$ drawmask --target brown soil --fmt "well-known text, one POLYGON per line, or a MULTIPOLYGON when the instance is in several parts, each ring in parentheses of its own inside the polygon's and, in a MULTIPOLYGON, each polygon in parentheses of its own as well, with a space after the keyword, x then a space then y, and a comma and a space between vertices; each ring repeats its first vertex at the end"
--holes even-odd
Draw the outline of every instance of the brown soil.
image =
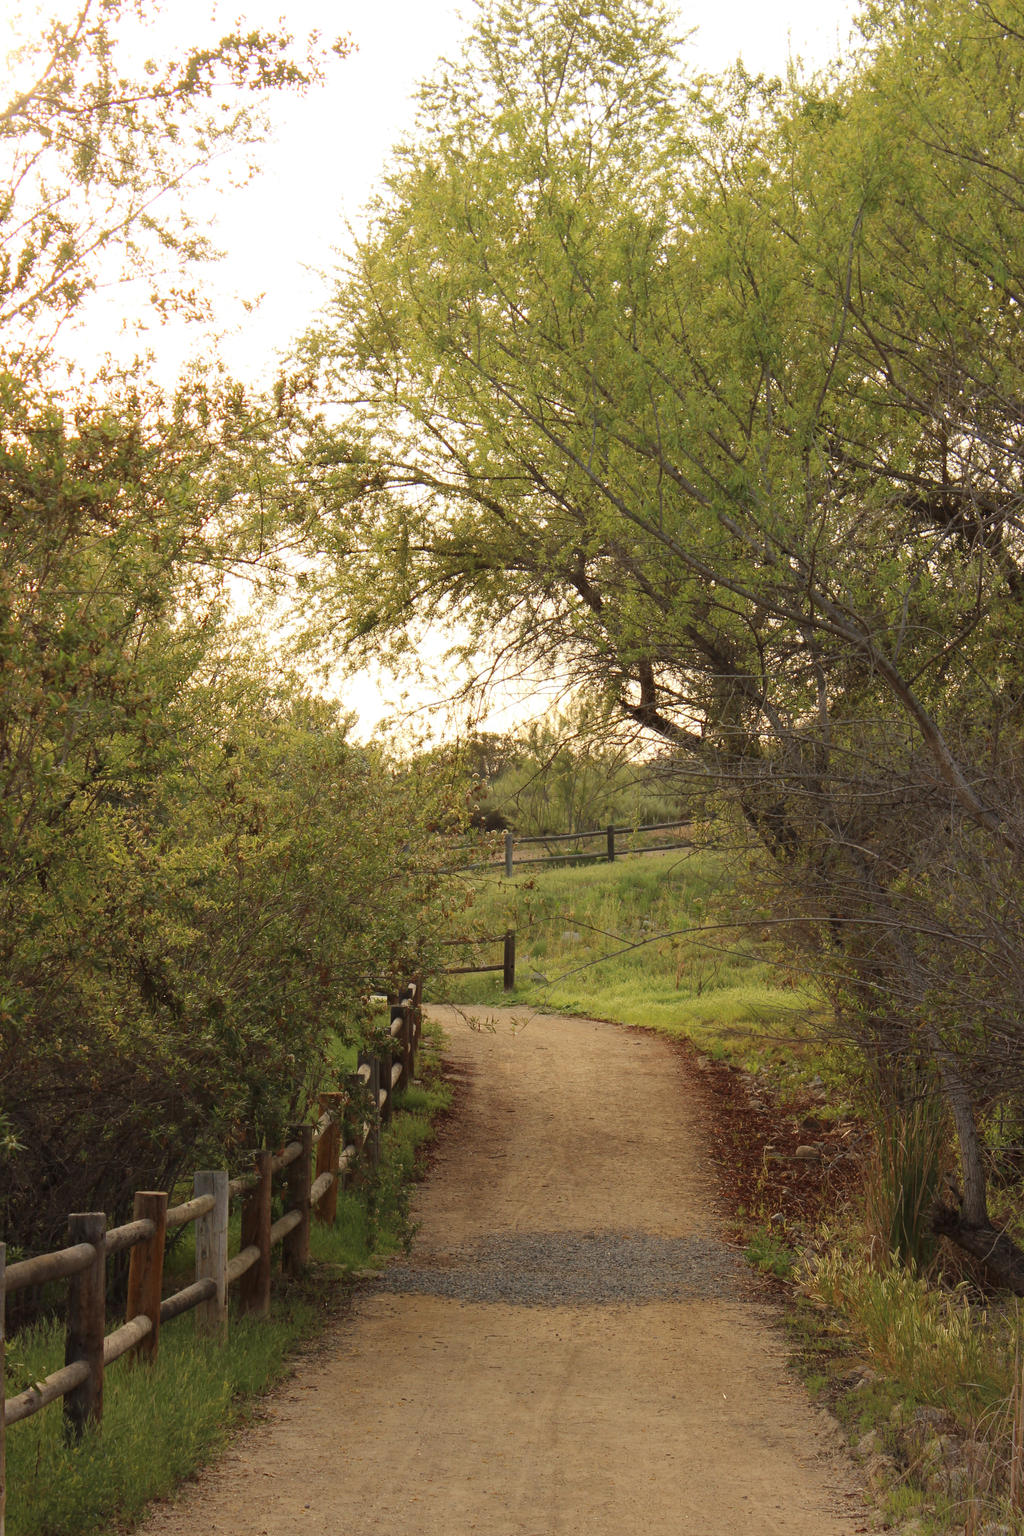
MULTIPOLYGON (((715 1265, 704 1274, 705 1247, 729 1259, 719 1215, 715 1161, 740 1166, 709 1146, 701 1123, 727 1144, 731 1136, 692 1082, 703 1076, 670 1041, 594 1021, 533 1015, 521 1009, 492 1011, 494 1030, 467 1027, 467 1015, 438 1009, 449 1032, 451 1065, 463 1085, 460 1108, 445 1128, 415 1210, 419 1228, 408 1274, 453 1285, 454 1295, 367 1286, 319 1359, 303 1364, 257 1426, 239 1437, 226 1457, 143 1525, 145 1536, 372 1536, 464 1536, 686 1536, 849 1536, 868 1527, 855 1479, 830 1419, 811 1408, 784 1368, 784 1348, 765 1303, 737 1276, 724 1295, 715 1265), (486 1251, 575 1253, 577 1235, 616 1234, 647 1249, 695 1255, 677 1299, 636 1294, 630 1300, 538 1305, 490 1298, 476 1254, 486 1251)), ((527 1290, 533 1274, 496 1277, 527 1290)), ((579 1275, 580 1282, 601 1287, 602 1276, 579 1275)))
POLYGON ((733 1229, 766 1222, 797 1237, 805 1226, 845 1206, 860 1186, 866 1137, 862 1126, 854 1121, 835 1121, 823 1115, 820 1099, 806 1090, 792 1096, 782 1110, 770 1090, 733 1064, 703 1058, 690 1041, 676 1044, 684 1056, 702 1135, 716 1169, 719 1196, 725 1211, 738 1218, 733 1229), (815 1159, 796 1156, 801 1147, 817 1152, 815 1159))

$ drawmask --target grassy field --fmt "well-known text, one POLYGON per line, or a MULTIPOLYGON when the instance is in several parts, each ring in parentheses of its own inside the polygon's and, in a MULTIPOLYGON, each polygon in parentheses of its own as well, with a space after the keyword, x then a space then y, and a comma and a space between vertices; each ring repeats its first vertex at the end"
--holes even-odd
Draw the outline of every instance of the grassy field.
MULTIPOLYGON (((731 1057, 749 1066, 793 1073, 828 1069, 817 1046, 813 1067, 808 1060, 811 1024, 823 1005, 785 955, 767 944, 756 913, 737 893, 734 865, 722 854, 695 850, 648 855, 526 873, 508 881, 491 877, 476 880, 461 932, 499 934, 509 927, 517 932, 517 984, 514 993, 503 994, 501 974, 433 979, 429 998, 469 1003, 523 1002, 543 1010, 581 1013, 689 1037, 710 1055, 731 1057)), ((499 945, 450 951, 452 964, 493 963, 502 958, 499 945)))

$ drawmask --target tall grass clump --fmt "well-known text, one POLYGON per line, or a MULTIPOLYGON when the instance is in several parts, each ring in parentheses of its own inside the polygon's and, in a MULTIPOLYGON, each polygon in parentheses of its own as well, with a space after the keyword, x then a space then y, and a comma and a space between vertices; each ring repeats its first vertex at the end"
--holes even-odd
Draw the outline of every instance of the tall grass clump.
POLYGON ((903 1388, 910 1399, 943 1408, 973 1432, 990 1425, 1005 1412, 1015 1393, 1014 1359, 1023 1339, 1020 1309, 1003 1311, 973 1303, 963 1288, 948 1289, 933 1285, 910 1268, 895 1264, 879 1269, 864 1255, 853 1257, 834 1249, 805 1264, 799 1278, 806 1294, 845 1316, 856 1339, 867 1349, 878 1369, 903 1388))
POLYGON ((1018 1301, 1003 1307, 974 1302, 966 1288, 934 1285, 910 1268, 894 1263, 881 1270, 862 1254, 854 1258, 835 1249, 816 1261, 805 1261, 801 1278, 804 1292, 842 1315, 853 1338, 902 1397, 898 1422, 906 1428, 910 1478, 920 1476, 941 1499, 952 1500, 946 1514, 967 1520, 955 1527, 976 1536, 988 1531, 1024 1532, 1024 1318, 1018 1301), (938 1428, 932 1420, 918 1421, 913 1410, 920 1405, 939 1409, 954 1422, 959 1435, 947 1439, 948 1424, 938 1428))
POLYGON ((924 1087, 904 1104, 876 1103, 874 1121, 874 1153, 867 1170, 865 1185, 865 1211, 870 1251, 876 1267, 884 1267, 893 1262, 924 1276, 934 1264, 938 1244, 932 1229, 932 1212, 939 1193, 948 1150, 948 1127, 940 1096, 924 1087))

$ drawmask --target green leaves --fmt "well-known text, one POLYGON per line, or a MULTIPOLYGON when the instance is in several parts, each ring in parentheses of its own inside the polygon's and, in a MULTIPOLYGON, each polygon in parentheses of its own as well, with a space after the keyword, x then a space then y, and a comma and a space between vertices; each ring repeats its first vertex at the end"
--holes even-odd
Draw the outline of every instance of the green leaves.
MULTIPOLYGON (((973 276, 992 199, 976 202, 959 166, 987 119, 965 99, 963 80, 1006 80, 1004 39, 952 24, 949 6, 922 7, 909 34, 896 21, 856 77, 767 86, 742 76, 691 88, 680 81, 666 15, 653 5, 593 6, 571 17, 541 2, 520 13, 498 4, 485 11, 463 58, 424 89, 420 140, 402 148, 374 227, 334 305, 335 338, 324 330, 309 351, 362 396, 346 424, 372 433, 392 492, 364 505, 361 540, 376 589, 387 579, 391 551, 412 547, 412 587, 450 601, 469 622, 508 624, 507 639, 537 660, 557 641, 585 672, 617 655, 628 709, 647 688, 646 723, 665 730, 676 696, 713 732, 727 692, 729 734, 744 695, 750 739, 762 728, 765 678, 771 676, 775 719, 794 729, 808 707, 807 669, 857 668, 867 697, 900 652, 890 697, 935 742, 924 694, 912 704, 906 678, 927 676, 945 647, 937 608, 978 619, 976 558, 934 561, 960 534, 933 521, 947 477, 977 463, 967 443, 994 428, 993 409, 973 417, 982 380, 949 386, 993 351, 995 311, 973 276), (971 221, 972 247, 933 246, 941 229, 971 221), (637 639, 644 633, 653 691, 639 677, 637 639), (928 28, 954 36, 957 46, 928 53, 928 28), (619 123, 640 107, 635 133, 619 134, 619 123), (924 85, 906 75, 927 52, 924 85), (545 624, 522 598, 542 596, 545 624), (881 535, 885 560, 865 546, 881 535)), ((404 622, 404 608, 363 602, 359 566, 342 571, 355 639, 404 622)), ((985 448, 986 474, 1015 475, 1016 450, 1004 439, 1000 470, 985 448)), ((951 494, 971 500, 981 488, 964 482, 951 494)), ((963 788, 940 751, 940 771, 963 788)))
POLYGON ((5 1132, 3 1222, 25 1244, 58 1240, 68 1211, 90 1202, 113 1213, 140 1182, 168 1188, 187 1158, 274 1138, 305 1110, 322 1077, 326 1041, 352 1029, 366 985, 396 983, 430 955, 444 884, 435 871, 448 860, 435 828, 449 822, 450 787, 412 781, 375 751, 348 744, 345 717, 267 655, 255 634, 231 622, 221 593, 222 575, 273 565, 275 472, 265 465, 265 498, 249 509, 250 453, 266 429, 234 391, 165 403, 155 398, 79 405, 73 420, 8 380, 0 459, 0 901, 3 965, 0 1077, 5 1132))
POLYGON ((136 65, 143 9, 120 0, 104 0, 78 9, 70 20, 51 19, 40 30, 39 17, 14 16, 15 29, 25 40, 9 60, 10 96, 0 104, 0 141, 4 186, 0 194, 0 353, 44 369, 54 327, 74 313, 96 282, 161 273, 153 305, 198 313, 197 297, 165 282, 167 260, 188 262, 210 256, 212 249, 190 213, 187 192, 216 154, 257 141, 265 129, 264 106, 269 92, 302 91, 320 78, 319 48, 296 49, 286 31, 231 32, 209 46, 136 65))

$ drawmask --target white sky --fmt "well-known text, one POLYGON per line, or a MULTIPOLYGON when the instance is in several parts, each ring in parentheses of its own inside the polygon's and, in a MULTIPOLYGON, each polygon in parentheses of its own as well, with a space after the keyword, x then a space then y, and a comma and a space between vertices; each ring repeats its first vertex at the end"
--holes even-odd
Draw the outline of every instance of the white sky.
MULTIPOLYGON (((277 103, 274 139, 260 151, 264 172, 248 187, 220 200, 212 229, 227 258, 207 280, 216 294, 220 324, 231 331, 221 344, 226 361, 251 378, 267 355, 285 347, 314 313, 326 288, 318 275, 336 265, 335 251, 347 244, 347 224, 356 224, 393 144, 412 125, 412 93, 440 56, 455 54, 474 8, 432 0, 289 0, 286 24, 298 37, 315 28, 325 35, 350 34, 359 51, 343 60, 331 59, 329 85, 301 101, 277 103), (242 311, 234 296, 251 300, 263 295, 256 319, 242 311)), ((752 72, 781 73, 791 53, 810 65, 821 64, 844 48, 856 7, 854 0, 694 0, 678 6, 680 30, 697 29, 688 47, 696 67, 723 70, 740 54, 752 72)), ((208 27, 209 0, 173 0, 173 31, 189 37, 189 21, 208 27)), ((247 20, 275 23, 282 0, 235 0, 247 20)), ((236 6, 227 0, 222 15, 233 19, 236 6)))
MULTIPOLYGON (((255 383, 313 318, 327 290, 327 280, 379 176, 391 147, 412 124, 414 89, 442 56, 456 53, 474 7, 431 0, 288 0, 286 26, 298 37, 316 29, 328 38, 348 33, 359 50, 345 59, 330 58, 328 85, 300 100, 275 103, 273 138, 258 151, 261 172, 246 188, 199 193, 195 207, 210 219, 211 236, 226 256, 205 274, 204 287, 213 299, 220 354, 241 379, 255 383)), ((696 69, 723 70, 740 54, 750 72, 780 73, 791 55, 813 68, 845 50, 856 0, 691 0, 678 6, 680 31, 697 29, 688 47, 696 69)), ((147 332, 141 342, 155 353, 159 375, 173 379, 191 352, 211 354, 212 338, 171 326, 147 332)), ((366 676, 347 681, 339 690, 366 733, 395 707, 401 690, 380 679, 366 676)), ((210 0, 167 0, 157 29, 171 44, 201 40, 213 30, 210 0)), ((217 17, 218 33, 233 24, 239 12, 249 24, 276 25, 284 0, 222 0, 217 17)), ((91 356, 110 342, 131 295, 114 292, 109 301, 109 322, 90 323, 84 345, 91 356)), ((487 722, 497 730, 524 711, 516 704, 487 722)), ((42 0, 44 13, 70 7, 70 0, 42 0)), ((0 0, 0 40, 3 34, 4 0, 0 0)), ((427 697, 419 686, 413 697, 427 697)))

